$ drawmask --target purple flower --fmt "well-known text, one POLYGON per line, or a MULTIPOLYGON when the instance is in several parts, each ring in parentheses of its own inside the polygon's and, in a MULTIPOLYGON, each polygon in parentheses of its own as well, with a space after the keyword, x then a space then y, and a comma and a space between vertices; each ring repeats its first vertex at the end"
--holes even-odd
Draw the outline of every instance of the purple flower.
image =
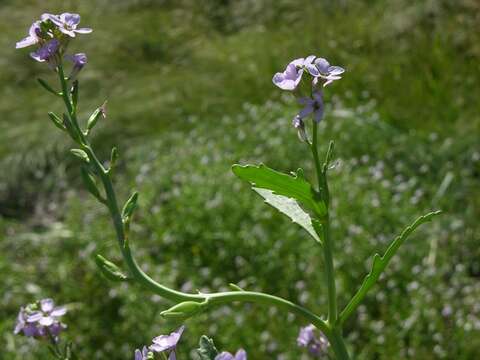
POLYGON ((40 39, 41 32, 40 25, 41 21, 35 21, 30 27, 29 32, 29 36, 26 37, 20 41, 16 43, 16 49, 27 47, 39 43, 40 39))
POLYGON ((71 37, 75 37, 76 33, 81 34, 87 34, 92 32, 92 29, 88 28, 81 28, 77 29, 77 27, 80 22, 80 15, 71 13, 63 13, 60 15, 46 14, 42 15, 42 20, 50 19, 55 25, 57 25, 59 30, 63 33, 71 37))
POLYGON ((66 54, 65 59, 69 60, 73 63, 73 67, 71 72, 69 76, 69 79, 74 79, 82 69, 87 63, 88 59, 85 53, 76 53, 78 54, 71 55, 67 55, 66 54))
POLYGON ((22 331, 24 335, 28 337, 34 337, 39 335, 39 333, 36 325, 35 324, 31 324, 27 322, 27 313, 25 309, 26 308, 21 307, 20 311, 17 317, 17 320, 16 325, 14 330, 14 334, 18 334, 22 331))
POLYGON ((323 58, 317 58, 314 62, 306 65, 308 71, 314 78, 313 82, 315 86, 318 82, 320 78, 326 81, 323 84, 324 87, 336 80, 341 79, 341 74, 345 71, 342 67, 338 66, 331 66, 327 60, 323 58))
POLYGON ((298 346, 302 347, 306 347, 311 355, 315 357, 319 357, 325 355, 328 349, 329 343, 325 336, 321 334, 317 337, 315 333, 316 329, 314 325, 309 325, 309 326, 301 328, 299 334, 297 338, 297 342, 298 346))
POLYGON ((186 327, 182 326, 173 332, 169 335, 161 335, 157 337, 152 340, 153 344, 148 348, 152 351, 158 353, 166 351, 170 351, 169 360, 175 360, 176 358, 175 350, 177 345, 185 328, 186 327))
POLYGON ((215 357, 215 360, 247 360, 247 355, 245 351, 246 350, 240 349, 235 353, 237 354, 233 355, 231 353, 227 352, 223 352, 219 354, 215 357))
POLYGON ((298 116, 301 120, 305 118, 311 114, 313 114, 314 119, 317 123, 321 121, 323 117, 324 113, 324 109, 323 96, 322 92, 317 90, 313 94, 313 98, 307 97, 303 97, 298 99, 299 104, 304 105, 303 109, 299 112, 298 116))
POLYGON ((304 71, 306 65, 311 63, 315 58, 313 55, 306 58, 302 58, 296 59, 289 63, 283 73, 279 72, 275 74, 272 80, 275 85, 284 90, 292 90, 296 89, 302 78, 304 71))
POLYGON ((25 308, 21 308, 17 318, 17 322, 14 331, 15 334, 23 332, 25 336, 32 337, 44 337, 49 334, 52 336, 57 337, 67 326, 60 322, 59 318, 66 314, 67 311, 65 307, 56 307, 52 299, 43 299, 38 303, 29 305, 25 308))
POLYGON ((138 349, 135 350, 135 356, 134 360, 147 360, 148 358, 148 349, 145 345, 141 351, 138 349))
POLYGON ((297 342, 298 346, 306 347, 314 338, 314 334, 315 326, 311 324, 305 327, 302 327, 297 338, 297 342))
POLYGON ((56 39, 52 39, 45 44, 34 52, 30 53, 30 56, 37 61, 42 62, 47 61, 51 63, 55 62, 54 61, 54 58, 60 46, 60 42, 56 39))

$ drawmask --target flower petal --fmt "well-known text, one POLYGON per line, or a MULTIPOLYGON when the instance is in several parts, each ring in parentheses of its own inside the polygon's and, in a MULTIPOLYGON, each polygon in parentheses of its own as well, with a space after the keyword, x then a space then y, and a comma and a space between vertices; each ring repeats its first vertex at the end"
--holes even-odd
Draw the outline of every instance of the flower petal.
POLYGON ((79 14, 69 13, 64 13, 60 15, 60 19, 63 20, 66 25, 72 28, 76 28, 76 27, 80 22, 80 16, 79 14))
POLYGON ((54 302, 52 299, 48 298, 40 301, 40 306, 42 311, 47 313, 53 310, 54 306, 54 302))
POLYGON ((304 63, 305 59, 303 58, 300 58, 293 60, 289 65, 291 64, 297 67, 300 67, 304 65, 304 63))
POLYGON ((33 312, 28 315, 27 316, 27 322, 30 323, 36 322, 40 320, 43 316, 42 312, 38 311, 34 311, 36 312, 33 312))
POLYGON ((33 337, 39 335, 40 335, 40 333, 37 327, 33 324, 29 324, 23 328, 23 332, 25 336, 29 337, 33 337))
POLYGON ((339 66, 330 66, 329 65, 328 70, 329 75, 339 75, 345 72, 345 69, 339 66))
POLYGON ((305 58, 304 62, 304 66, 306 66, 310 64, 312 64, 316 57, 315 55, 311 55, 306 58, 305 58))
POLYGON ((51 316, 56 317, 60 317, 66 314, 67 312, 67 308, 64 306, 60 306, 62 307, 57 307, 52 310, 50 314, 51 316))
POLYGON ((307 70, 312 76, 316 77, 320 75, 320 72, 316 66, 312 64, 305 65, 307 70))
POLYGON ((328 61, 326 59, 322 58, 318 58, 315 60, 315 64, 318 69, 322 74, 326 74, 328 73, 328 69, 330 65, 328 61))
POLYGON ((76 35, 75 36, 75 32, 74 30, 70 30, 62 26, 61 25, 58 29, 63 33, 71 37, 75 37, 76 35))
POLYGON ((74 30, 76 33, 84 34, 88 34, 92 32, 93 30, 90 28, 82 28, 74 30))
POLYGON ((152 340, 153 344, 149 348, 154 351, 159 352, 172 349, 176 346, 179 341, 182 334, 185 328, 186 327, 182 326, 173 332, 169 335, 162 335, 157 337, 152 340))
POLYGON ((54 323, 54 319, 52 317, 48 316, 43 316, 38 322, 40 325, 45 326, 50 326, 54 323))
POLYGON ((29 36, 25 38, 16 43, 16 49, 23 48, 36 44, 38 41, 37 39, 30 36, 29 36))
POLYGON ((307 104, 298 114, 298 116, 302 119, 310 115, 314 110, 313 104, 307 104))
POLYGON ((139 349, 136 349, 135 352, 135 360, 144 360, 143 354, 141 353, 139 349))
POLYGON ((235 355, 235 360, 247 360, 247 354, 245 350, 243 349, 239 349, 235 355))
POLYGON ((233 355, 231 353, 227 352, 224 351, 217 355, 214 360, 235 360, 233 355))

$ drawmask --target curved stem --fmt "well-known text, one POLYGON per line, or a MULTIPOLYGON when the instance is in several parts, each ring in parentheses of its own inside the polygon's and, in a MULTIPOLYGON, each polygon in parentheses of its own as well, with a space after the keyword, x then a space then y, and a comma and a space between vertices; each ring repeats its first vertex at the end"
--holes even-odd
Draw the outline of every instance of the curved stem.
POLYGON ((102 183, 105 191, 106 199, 106 204, 109 210, 112 219, 120 249, 124 260, 131 274, 138 283, 155 293, 165 298, 174 302, 192 301, 203 302, 208 301, 209 305, 216 305, 234 302, 251 302, 266 305, 270 305, 285 309, 290 312, 303 317, 320 329, 329 339, 333 337, 331 330, 325 321, 307 309, 290 301, 271 295, 258 292, 242 291, 226 292, 207 294, 190 294, 178 291, 165 286, 155 281, 144 272, 139 266, 132 255, 117 199, 111 178, 111 172, 107 171, 99 160, 85 135, 81 130, 78 124, 67 88, 67 84, 64 76, 61 64, 58 68, 62 89, 62 94, 68 113, 69 119, 74 125, 81 140, 81 144, 82 150, 86 152, 90 161, 102 183))

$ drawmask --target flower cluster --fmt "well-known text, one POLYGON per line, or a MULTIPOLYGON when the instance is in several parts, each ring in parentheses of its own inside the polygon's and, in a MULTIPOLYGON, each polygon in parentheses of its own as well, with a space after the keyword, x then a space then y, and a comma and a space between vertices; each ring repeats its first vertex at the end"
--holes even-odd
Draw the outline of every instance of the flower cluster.
POLYGON ((145 360, 152 359, 155 353, 164 353, 168 355, 168 360, 176 360, 176 347, 185 328, 186 327, 182 326, 176 330, 168 335, 161 335, 156 337, 152 340, 152 344, 147 348, 145 345, 140 351, 138 348, 135 352, 135 356, 134 360, 145 360))
MULTIPOLYGON (((56 68, 60 63, 69 43, 70 39, 76 37, 76 34, 87 34, 93 31, 89 28, 78 28, 80 21, 80 15, 71 13, 65 13, 58 15, 44 13, 39 20, 34 22, 30 27, 28 36, 16 43, 16 49, 23 48, 30 46, 37 46, 36 50, 30 53, 30 56, 37 61, 42 62, 47 62, 51 68, 56 68)), ((73 69, 70 77, 75 76, 87 62, 87 56, 83 53, 79 53, 74 55, 66 55, 65 58, 73 62, 73 69)))
POLYGON ((315 331, 316 329, 314 325, 308 325, 308 326, 301 328, 298 336, 297 341, 298 346, 307 348, 310 354, 314 357, 320 357, 326 355, 328 350, 329 342, 323 334, 316 336, 315 331))
POLYGON ((66 325, 60 322, 60 318, 67 313, 66 307, 62 306, 56 307, 54 301, 51 299, 44 299, 21 308, 19 313, 14 331, 15 334, 23 333, 26 337, 45 338, 52 337, 57 338, 61 331, 65 329, 66 325))
POLYGON ((322 88, 341 78, 341 74, 345 71, 342 67, 337 66, 333 66, 325 59, 310 55, 309 57, 296 59, 289 63, 284 71, 276 73, 272 79, 274 84, 283 90, 293 91, 296 97, 298 102, 302 107, 301 111, 296 115, 293 121, 293 125, 298 131, 301 140, 307 141, 307 137, 305 132, 304 119, 312 114, 314 120, 318 123, 322 120, 324 113, 323 93, 322 88), (306 79, 310 82, 306 92, 301 90, 302 79, 306 79))

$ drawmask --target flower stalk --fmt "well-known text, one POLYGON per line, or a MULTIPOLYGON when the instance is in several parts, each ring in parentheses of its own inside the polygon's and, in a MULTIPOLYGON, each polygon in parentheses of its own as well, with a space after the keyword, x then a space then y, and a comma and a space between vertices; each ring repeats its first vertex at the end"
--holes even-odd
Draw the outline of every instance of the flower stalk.
MULTIPOLYGON (((288 64, 284 72, 275 74, 273 81, 279 88, 292 92, 303 107, 294 119, 293 124, 298 132, 300 140, 307 144, 312 154, 317 182, 316 187, 308 183, 301 168, 291 176, 277 172, 264 166, 233 166, 236 175, 250 182, 252 186, 266 201, 304 228, 322 248, 325 268, 325 278, 328 302, 328 311, 326 319, 304 307, 286 299, 261 292, 246 291, 234 285, 230 286, 232 291, 205 294, 201 293, 193 294, 175 290, 155 281, 144 272, 134 258, 130 245, 129 226, 137 204, 138 193, 134 192, 121 208, 113 184, 113 169, 118 156, 116 148, 112 149, 109 168, 105 167, 96 154, 89 140, 89 135, 101 117, 106 118, 106 103, 96 109, 85 123, 85 130, 80 125, 77 116, 79 86, 77 76, 87 62, 87 56, 83 53, 65 55, 68 42, 78 34, 89 34, 92 30, 88 28, 77 28, 80 21, 79 14, 64 13, 60 15, 45 14, 30 27, 29 36, 17 43, 17 48, 37 45, 37 50, 30 56, 40 62, 46 62, 58 75, 61 90, 58 92, 43 80, 39 79, 40 85, 48 92, 62 98, 65 106, 63 118, 49 112, 49 117, 56 127, 68 133, 79 147, 70 151, 82 162, 82 177, 89 191, 98 201, 106 206, 111 217, 120 251, 129 274, 125 275, 118 266, 97 254, 96 262, 105 277, 114 281, 134 282, 176 304, 160 314, 167 318, 185 319, 219 305, 237 302, 247 302, 276 307, 304 318, 313 325, 303 329, 304 334, 299 337, 301 345, 323 351, 330 347, 337 360, 349 360, 350 356, 343 338, 343 325, 376 282, 400 246, 414 230, 440 212, 432 212, 420 217, 395 238, 383 256, 374 254, 372 269, 350 301, 342 311, 338 310, 333 251, 334 244, 330 231, 330 198, 327 175, 333 151, 333 142, 330 142, 323 164, 320 159, 318 145, 318 125, 324 116, 323 88, 335 81, 341 79, 344 69, 338 66, 331 66, 327 60, 313 55, 295 60, 288 64), (310 142, 305 125, 306 117, 312 117, 312 138, 310 142), (73 67, 69 76, 65 76, 63 59, 71 60, 73 67), (312 339, 312 326, 323 333, 322 341, 312 339), (306 81, 310 81, 308 95, 301 93, 306 81)), ((45 337, 41 330, 47 327, 52 346, 52 352, 58 359, 67 360, 72 358, 70 344, 62 352, 52 330, 59 332, 63 328, 56 318, 63 315, 64 311, 50 309, 53 302, 44 300, 43 312, 25 313, 22 307, 15 333, 21 330, 27 336, 45 337), (38 320, 39 328, 33 325, 38 320)), ((150 359, 154 351, 161 357, 171 359, 184 326, 172 334, 155 338, 151 346, 135 352, 135 360, 150 359)), ((233 355, 226 352, 217 355, 218 359, 232 359, 233 355)), ((242 359, 247 356, 243 350, 235 354, 235 359, 242 359)))

